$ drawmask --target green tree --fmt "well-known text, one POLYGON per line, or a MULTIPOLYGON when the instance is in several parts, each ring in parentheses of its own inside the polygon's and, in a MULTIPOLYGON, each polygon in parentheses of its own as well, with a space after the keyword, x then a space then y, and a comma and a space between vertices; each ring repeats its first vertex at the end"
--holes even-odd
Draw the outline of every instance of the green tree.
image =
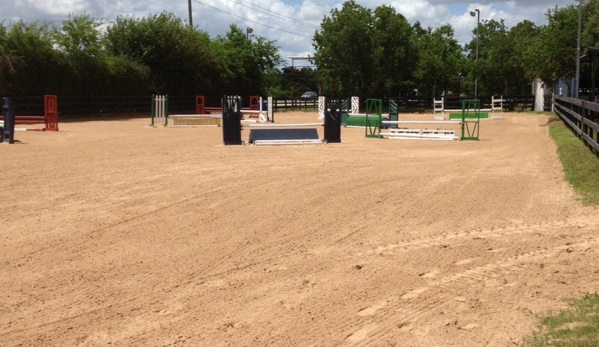
POLYGON ((53 38, 55 42, 61 50, 70 55, 76 57, 80 56, 93 58, 99 56, 103 49, 102 36, 98 28, 102 23, 92 20, 88 14, 80 15, 69 14, 68 20, 64 20, 60 29, 54 29, 53 38))
POLYGON ((582 47, 599 47, 599 0, 591 0, 587 2, 586 1, 583 10, 582 47))
POLYGON ((215 55, 219 66, 217 70, 219 71, 221 84, 219 88, 222 94, 237 94, 241 95, 262 94, 266 86, 268 73, 273 69, 281 62, 281 58, 278 53, 278 49, 273 42, 267 40, 261 37, 257 37, 252 39, 248 38, 241 28, 235 25, 230 25, 230 31, 224 36, 220 36, 215 39, 212 44, 215 55))
POLYGON ((61 92, 68 94, 92 94, 102 89, 108 76, 105 67, 105 60, 107 55, 103 54, 102 35, 98 29, 101 24, 93 20, 87 15, 81 15, 79 16, 70 14, 68 19, 63 21, 61 28, 54 28, 52 36, 55 47, 64 55, 68 68, 63 72, 71 82, 68 85, 68 89, 62 89, 61 92))
POLYGON ((68 67, 64 74, 69 76, 70 82, 67 87, 60 90, 64 93, 75 95, 116 95, 147 94, 151 90, 149 80, 150 70, 138 62, 125 56, 114 56, 105 50, 106 39, 100 30, 101 23, 85 15, 69 15, 68 19, 63 22, 61 28, 54 28, 53 35, 56 48, 64 54, 68 67))
MULTIPOLYGON (((563 8, 556 7, 547 11, 546 16, 548 20, 548 24, 540 28, 538 38, 533 41, 531 49, 532 54, 536 55, 536 64, 527 64, 529 73, 538 77, 546 83, 551 84, 561 78, 569 80, 575 76, 576 68, 577 36, 578 10, 575 6, 571 5, 563 8)), ((567 95, 571 96, 572 92, 567 82, 567 95)))
POLYGON ((17 63, 17 57, 10 52, 7 44, 8 36, 7 38, 8 30, 2 21, 0 24, 0 95, 10 95, 11 93, 13 81, 16 80, 14 76, 16 72, 15 68, 17 63))
POLYGON ((479 44, 479 58, 477 63, 475 58, 476 38, 466 46, 469 53, 470 60, 472 64, 474 77, 478 77, 478 86, 479 94, 487 95, 502 94, 512 94, 523 89, 523 86, 530 85, 530 81, 526 80, 524 71, 521 60, 521 57, 517 56, 516 48, 518 44, 517 40, 521 38, 520 31, 516 30, 513 35, 508 34, 510 33, 503 20, 497 21, 493 20, 483 21, 479 27, 481 32, 478 34, 479 44))
POLYGON ((515 26, 511 28, 508 34, 508 44, 512 49, 512 55, 507 58, 511 67, 512 73, 506 77, 513 81, 513 86, 511 90, 504 92, 504 94, 526 94, 532 92, 530 84, 533 79, 537 77, 532 73, 537 62, 537 56, 535 52, 535 42, 538 38, 540 30, 533 22, 526 20, 519 23, 515 26))
POLYGON ((47 94, 55 92, 57 84, 66 83, 66 79, 63 73, 65 66, 61 55, 54 50, 50 24, 46 22, 35 22, 28 24, 20 20, 7 27, 2 26, 0 33, 0 83, 2 95, 26 95, 47 94))
POLYGON ((276 43, 259 36, 249 39, 242 29, 235 25, 231 25, 228 33, 224 36, 217 37, 213 42, 213 51, 218 62, 218 69, 220 76, 221 84, 219 88, 223 94, 254 95, 262 95, 266 90, 269 80, 267 76, 282 62, 276 43))
POLYGON ((389 6, 380 6, 375 9, 372 19, 372 28, 373 46, 371 50, 374 59, 373 63, 375 66, 374 74, 369 90, 371 95, 377 91, 385 95, 397 95, 410 89, 410 82, 412 79, 414 70, 417 65, 417 48, 412 39, 413 34, 412 27, 407 20, 402 14, 396 13, 395 9, 389 6))
POLYGON ((351 0, 343 3, 341 10, 333 9, 330 17, 325 16, 321 24, 321 28, 315 34, 313 38, 313 47, 315 48, 314 61, 318 68, 325 95, 358 95, 363 98, 367 86, 371 81, 374 70, 374 61, 372 35, 372 12, 351 0))
POLYGON ((418 22, 413 26, 414 34, 414 39, 418 48, 418 63, 414 73, 415 85, 418 86, 419 92, 427 96, 439 96, 443 94, 459 94, 464 77, 464 70, 466 62, 466 57, 462 54, 463 50, 454 37, 454 29, 448 24, 435 29, 430 27, 423 29, 418 22))
POLYGON ((294 93, 294 97, 297 97, 308 91, 319 91, 319 84, 318 75, 319 71, 311 67, 294 67, 293 72, 291 71, 291 67, 285 67, 281 69, 280 76, 280 88, 285 91, 290 95, 292 79, 293 79, 294 93))
POLYGON ((281 98, 285 99, 290 98, 291 94, 287 83, 286 82, 288 78, 285 76, 283 71, 277 68, 275 68, 268 71, 265 75, 265 83, 266 85, 264 94, 276 98, 281 98))
POLYGON ((341 9, 332 9, 330 17, 325 16, 318 31, 314 34, 313 43, 315 50, 314 61, 317 66, 321 82, 327 95, 336 94, 344 96, 355 95, 362 97, 376 93, 397 93, 408 88, 416 61, 415 57, 416 49, 411 39, 412 33, 411 27, 403 15, 396 13, 395 9, 389 6, 379 6, 373 11, 363 7, 351 0, 344 3, 341 9))
POLYGON ((207 93, 213 81, 218 76, 211 71, 212 58, 210 48, 210 40, 207 34, 189 27, 184 21, 170 13, 165 12, 158 15, 151 15, 147 18, 137 19, 119 16, 115 24, 107 28, 107 52, 116 57, 125 57, 146 66, 151 72, 151 80, 154 92, 176 94, 207 93))

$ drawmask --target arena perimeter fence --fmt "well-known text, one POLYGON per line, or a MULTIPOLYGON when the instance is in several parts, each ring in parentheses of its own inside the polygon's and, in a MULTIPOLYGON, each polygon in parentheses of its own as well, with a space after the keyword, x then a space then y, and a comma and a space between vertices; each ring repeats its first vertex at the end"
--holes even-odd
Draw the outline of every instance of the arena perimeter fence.
MULTIPOLYGON (((395 101, 401 111, 408 112, 432 112, 433 108, 433 98, 429 97, 369 97, 369 99, 381 99, 384 105, 388 105, 390 100, 395 101)), ((297 99, 275 99, 275 111, 292 110, 309 110, 318 108, 318 98, 308 99, 297 99)), ((534 109, 534 96, 507 96, 503 97, 504 111, 530 111, 534 109)), ((460 109, 462 104, 462 100, 472 99, 471 96, 456 97, 446 96, 445 99, 446 108, 451 109, 460 109)), ((491 108, 492 96, 481 97, 481 108, 491 108)), ((550 95, 547 103, 547 99, 544 105, 549 105, 547 111, 551 111, 550 105, 551 99, 550 95)), ((360 112, 364 111, 365 103, 360 104, 360 112)))
MULTIPOLYGON (((147 118, 151 111, 151 96, 58 96, 57 100, 59 117, 60 122, 71 120, 90 119, 147 118)), ((384 105, 388 105, 390 100, 394 100, 398 105, 400 112, 433 112, 433 97, 377 97, 374 99, 382 99, 384 105)), ((275 112, 288 111, 316 111, 318 107, 318 98, 308 99, 296 98, 294 99, 274 99, 273 106, 275 112)), ((43 114, 43 96, 21 96, 13 97, 13 102, 16 114, 43 114)), ((196 95, 183 96, 169 95, 169 114, 195 114, 195 109, 196 95)), ((534 96, 503 96, 504 111, 525 111, 534 109, 534 96)), ((222 96, 204 96, 205 107, 220 107, 222 96)), ((469 97, 445 97, 447 108, 460 108, 462 100, 469 97)), ((481 97, 481 108, 490 107, 491 97, 481 97)), ((366 105, 360 105, 361 110, 366 105)))
POLYGON ((555 96, 555 112, 561 119, 584 143, 584 144, 596 154, 599 154, 599 103, 564 97, 559 96, 555 96))

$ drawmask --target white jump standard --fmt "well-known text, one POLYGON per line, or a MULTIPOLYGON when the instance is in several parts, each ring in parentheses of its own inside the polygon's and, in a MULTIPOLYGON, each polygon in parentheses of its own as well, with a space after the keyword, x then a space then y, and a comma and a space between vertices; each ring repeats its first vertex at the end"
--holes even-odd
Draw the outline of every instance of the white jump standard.
POLYGON ((498 96, 500 97, 496 99, 495 96, 492 96, 492 100, 491 105, 492 115, 491 119, 503 119, 502 115, 503 109, 503 100, 502 96, 498 96))
POLYGON ((161 124, 166 128, 168 124, 168 95, 156 95, 152 94, 151 105, 151 122, 150 126, 155 127, 156 124, 161 124))

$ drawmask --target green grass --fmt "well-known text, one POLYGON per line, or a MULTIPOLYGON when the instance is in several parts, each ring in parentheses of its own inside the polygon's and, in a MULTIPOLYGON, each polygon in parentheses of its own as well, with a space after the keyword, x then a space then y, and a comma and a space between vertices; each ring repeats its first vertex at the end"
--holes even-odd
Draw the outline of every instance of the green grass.
POLYGON ((524 339, 522 346, 527 347, 595 347, 599 346, 599 294, 587 294, 581 298, 567 300, 568 304, 568 308, 557 312, 552 312, 548 315, 539 318, 537 330, 528 337, 524 339))
MULTIPOLYGON (((462 113, 461 112, 459 113, 450 113, 449 115, 449 119, 451 120, 460 119, 461 121, 462 117, 462 113)), ((489 117, 489 113, 487 112, 479 112, 479 118, 482 119, 488 119, 489 117)), ((475 119, 476 117, 475 113, 473 112, 466 114, 466 119, 475 119)))
MULTIPOLYGON (((366 127, 367 125, 366 117, 364 116, 351 116, 346 119, 346 126, 353 126, 366 127)), ((370 115, 368 118, 368 123, 371 127, 375 127, 378 126, 379 119, 377 115, 370 115)))
MULTIPOLYGON (((288 108, 290 109, 279 109, 274 111, 275 114, 280 113, 302 112, 307 113, 318 112, 318 108, 300 108, 298 107, 294 109, 288 108)), ((265 111, 264 111, 265 113, 267 112, 265 111)))
POLYGON ((563 122, 555 115, 550 115, 548 124, 550 133, 557 146, 558 154, 563 166, 565 177, 574 190, 580 197, 582 203, 595 205, 599 204, 599 158, 587 148, 582 140, 575 136, 573 132, 565 126, 563 122))

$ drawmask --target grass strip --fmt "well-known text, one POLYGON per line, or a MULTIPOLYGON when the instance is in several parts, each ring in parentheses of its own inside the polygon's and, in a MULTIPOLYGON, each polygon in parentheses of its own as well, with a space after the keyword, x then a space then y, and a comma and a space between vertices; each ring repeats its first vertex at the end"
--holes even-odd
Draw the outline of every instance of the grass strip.
POLYGON ((568 128, 564 124, 556 115, 550 115, 548 124, 550 134, 557 146, 557 151, 565 173, 565 178, 579 196, 582 203, 587 204, 595 205, 599 204, 599 158, 586 147, 583 141, 579 138, 568 128))
POLYGON ((551 312, 545 316, 539 317, 537 329, 529 336, 524 339, 522 347, 595 347, 599 345, 599 294, 587 294, 581 298, 567 300, 568 304, 568 308, 557 312, 551 312))

